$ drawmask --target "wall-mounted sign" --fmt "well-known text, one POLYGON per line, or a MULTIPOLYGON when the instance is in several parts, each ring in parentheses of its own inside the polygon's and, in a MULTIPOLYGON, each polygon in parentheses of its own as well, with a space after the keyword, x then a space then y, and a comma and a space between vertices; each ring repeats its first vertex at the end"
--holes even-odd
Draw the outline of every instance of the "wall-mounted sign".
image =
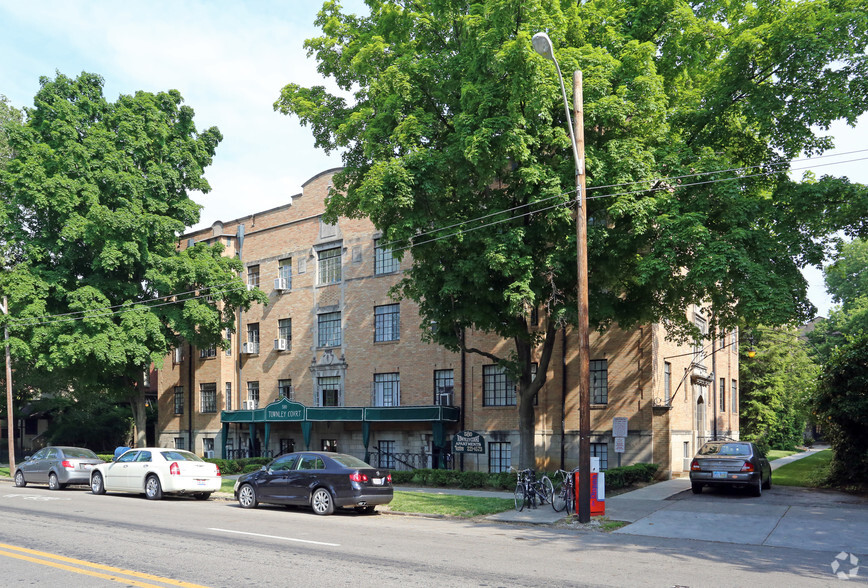
POLYGON ((485 444, 484 439, 481 434, 474 431, 469 431, 461 431, 453 435, 452 443, 453 453, 485 453, 485 444))
POLYGON ((624 417, 613 417, 613 437, 617 438, 620 437, 627 437, 628 425, 628 418, 624 417))

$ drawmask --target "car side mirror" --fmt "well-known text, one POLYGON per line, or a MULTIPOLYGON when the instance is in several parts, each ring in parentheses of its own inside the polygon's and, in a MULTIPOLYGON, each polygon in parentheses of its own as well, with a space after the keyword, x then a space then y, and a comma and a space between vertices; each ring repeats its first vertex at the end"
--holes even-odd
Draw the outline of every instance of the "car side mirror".
POLYGON ((25 461, 29 461, 30 460, 32 456, 28 455, 25 455, 24 459, 25 461))
POLYGON ((269 467, 268 469, 267 466, 263 465, 262 467, 261 465, 260 471, 265 471, 270 473, 269 467))

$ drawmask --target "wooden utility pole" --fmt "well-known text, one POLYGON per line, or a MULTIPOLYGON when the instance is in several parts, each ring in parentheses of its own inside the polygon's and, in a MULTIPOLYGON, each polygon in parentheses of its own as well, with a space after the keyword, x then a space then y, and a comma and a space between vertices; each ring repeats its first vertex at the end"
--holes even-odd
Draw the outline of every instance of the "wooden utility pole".
POLYGON ((579 483, 578 518, 581 523, 590 522, 590 397, 588 279, 587 234, 587 215, 585 193, 585 183, 582 72, 577 70, 574 74, 573 82, 574 90, 574 118, 577 153, 580 165, 577 169, 576 186, 577 207, 576 212, 578 286, 578 338, 579 374, 579 483))
MULTIPOLYGON (((11 362, 9 342, 8 326, 4 326, 5 355, 6 365, 7 408, 8 449, 9 455, 9 467, 10 475, 15 476, 14 428, 14 419, 13 402, 12 383, 11 362)), ((4 295, 1 309, 4 315, 8 315, 8 310, 7 297, 4 295)))

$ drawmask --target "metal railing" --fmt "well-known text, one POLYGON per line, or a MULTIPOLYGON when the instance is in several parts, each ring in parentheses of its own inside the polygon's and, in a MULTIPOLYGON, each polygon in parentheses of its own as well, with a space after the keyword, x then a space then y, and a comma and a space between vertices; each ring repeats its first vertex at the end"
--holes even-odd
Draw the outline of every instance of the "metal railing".
MULTIPOLYGON (((370 456, 369 463, 376 467, 387 467, 391 470, 396 471, 408 471, 419 469, 434 468, 433 456, 429 453, 395 452, 381 452, 377 450, 373 450, 369 452, 370 456)), ((453 469, 454 465, 454 461, 450 452, 444 455, 444 467, 441 469, 453 469)))

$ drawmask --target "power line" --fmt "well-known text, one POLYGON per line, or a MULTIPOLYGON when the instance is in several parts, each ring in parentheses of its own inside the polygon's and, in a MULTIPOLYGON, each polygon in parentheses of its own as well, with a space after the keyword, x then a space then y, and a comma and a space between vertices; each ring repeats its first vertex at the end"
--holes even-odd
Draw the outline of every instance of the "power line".
MULTIPOLYGON (((159 304, 150 304, 154 302, 232 285, 232 281, 221 284, 201 287, 195 290, 160 297, 135 303, 139 307, 119 310, 107 313, 102 311, 122 308, 130 303, 53 315, 46 315, 25 319, 11 319, 9 325, 26 326, 37 326, 123 314, 127 312, 140 312, 146 309, 181 303, 210 296, 212 294, 200 294, 194 297, 172 300, 159 304), (59 321, 63 317, 70 317, 59 321)), ((468 224, 572 194, 572 190, 548 198, 487 214, 482 216, 418 234, 411 238, 401 241, 411 241, 406 247, 387 247, 391 252, 404 251, 409 249, 514 220, 530 215, 537 214, 558 208, 575 206, 575 202, 570 200, 476 226, 463 229, 422 241, 413 242, 413 239, 468 224)), ((644 194, 650 192, 667 191, 703 185, 767 176, 778 173, 783 170, 771 170, 758 173, 671 186, 667 185, 650 188, 585 197, 596 200, 627 195, 644 194)), ((709 171, 668 178, 661 178, 588 188, 588 190, 630 185, 647 181, 656 183, 666 180, 672 180, 758 168, 764 166, 758 165, 748 167, 709 171)), ((793 168, 788 171, 794 171, 862 161, 868 157, 793 168)), ((801 161, 865 152, 868 148, 839 154, 807 158, 801 161)), ((242 288, 238 287, 220 290, 220 292, 231 292, 242 288)), ((385 243, 386 247, 399 241, 385 243)), ((787 165, 783 163, 774 165, 787 165)))

